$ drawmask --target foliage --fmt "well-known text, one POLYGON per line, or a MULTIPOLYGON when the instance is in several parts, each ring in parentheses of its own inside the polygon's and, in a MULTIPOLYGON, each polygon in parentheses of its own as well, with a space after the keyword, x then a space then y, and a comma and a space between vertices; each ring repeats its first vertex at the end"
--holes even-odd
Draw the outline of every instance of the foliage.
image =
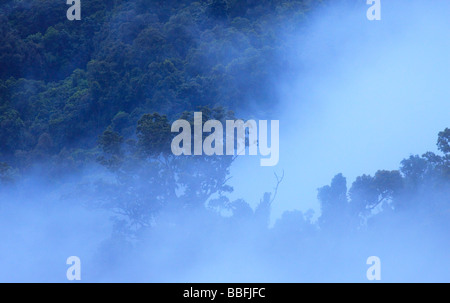
MULTIPOLYGON (((293 66, 279 55, 288 50, 282 36, 295 33, 307 19, 307 13, 323 1, 317 0, 273 0, 251 1, 225 0, 195 1, 97 0, 83 1, 82 21, 71 22, 66 19, 67 4, 59 0, 11 0, 0 3, 0 183, 12 182, 18 171, 24 171, 37 162, 43 161, 50 174, 57 178, 55 171, 72 171, 79 167, 90 166, 95 159, 111 171, 113 179, 97 183, 101 206, 117 213, 117 231, 137 234, 153 225, 163 213, 176 213, 180 210, 193 209, 200 211, 225 210, 232 213, 231 220, 254 218, 259 227, 268 225, 272 196, 267 192, 254 212, 244 200, 229 201, 226 196, 232 189, 227 183, 232 157, 174 157, 169 150, 172 137, 170 122, 180 117, 192 122, 192 112, 197 109, 202 110, 204 120, 214 118, 222 121, 235 116, 225 108, 237 111, 258 107, 270 112, 278 102, 274 82, 292 74, 293 66)), ((397 213, 414 210, 421 214, 422 223, 430 219, 447 223, 450 206, 450 128, 438 133, 437 147, 441 154, 429 152, 404 159, 398 171, 378 170, 374 176, 360 175, 347 189, 347 179, 341 174, 335 175, 330 184, 319 189, 318 193, 321 209, 318 225, 324 231, 355 231, 390 211, 397 213)), ((298 230, 307 230, 313 223, 310 215, 291 213, 285 215, 281 220, 299 222, 298 230)), ((281 231, 290 229, 282 222, 277 225, 281 231)))
POLYGON ((316 1, 289 0, 285 1, 235 1, 231 0, 195 1, 91 0, 82 4, 82 21, 70 21, 66 19, 67 4, 58 0, 30 1, 6 1, 0 5, 0 118, 1 157, 15 166, 26 167, 37 158, 63 157, 81 149, 88 151, 95 148, 97 138, 108 128, 122 135, 124 141, 135 138, 134 128, 144 114, 155 113, 172 118, 182 111, 192 111, 199 106, 222 106, 235 109, 245 109, 255 102, 269 110, 277 103, 276 92, 271 82, 286 71, 286 64, 274 56, 283 46, 283 41, 277 33, 280 24, 289 20, 292 8, 304 12, 316 6, 316 1), (44 134, 49 137, 53 145, 50 149, 38 148, 39 137, 44 134), (18 152, 29 160, 23 161, 17 157, 18 152))
POLYGON ((322 212, 319 221, 323 229, 340 227, 359 228, 365 225, 368 219, 374 220, 391 211, 399 213, 407 211, 414 211, 423 222, 427 222, 431 219, 437 222, 445 222, 449 220, 450 200, 450 164, 447 147, 449 134, 448 128, 438 134, 437 146, 444 155, 437 155, 431 152, 427 152, 421 156, 415 155, 401 161, 400 170, 389 171, 385 170, 378 170, 374 176, 366 175, 358 176, 347 192, 345 179, 340 173, 333 178, 330 186, 326 186, 319 189, 318 198, 321 204, 322 212))

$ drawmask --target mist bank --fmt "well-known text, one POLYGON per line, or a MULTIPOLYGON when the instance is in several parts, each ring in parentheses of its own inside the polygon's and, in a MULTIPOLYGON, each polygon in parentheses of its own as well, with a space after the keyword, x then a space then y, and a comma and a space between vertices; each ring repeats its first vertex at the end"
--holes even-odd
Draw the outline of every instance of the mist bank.
MULTIPOLYGON (((381 258, 381 282, 449 282, 449 218, 450 214, 448 100, 449 59, 447 2, 434 2, 436 6, 417 1, 383 1, 382 22, 367 22, 364 2, 329 1, 306 16, 299 1, 294 14, 275 31, 264 26, 272 17, 282 19, 276 12, 292 10, 287 4, 273 9, 250 4, 242 9, 191 3, 178 7, 180 14, 172 14, 170 6, 152 7, 136 0, 115 8, 93 1, 89 7, 103 25, 91 41, 103 41, 98 48, 86 49, 76 72, 71 70, 70 54, 58 54, 51 44, 67 34, 60 25, 48 30, 48 24, 39 24, 46 35, 29 37, 24 43, 50 46, 46 51, 61 59, 48 69, 23 69, 24 61, 14 61, 18 77, 25 76, 31 79, 1 80, 2 117, 2 156, 17 163, 0 165, 0 280, 7 282, 66 282, 67 257, 78 256, 81 260, 81 282, 367 282, 368 256, 381 258), (222 121, 230 114, 225 107, 209 106, 211 99, 237 110, 238 117, 280 120, 280 160, 275 169, 261 169, 256 158, 207 157, 174 156, 170 149, 170 122, 185 110, 200 106, 204 117, 222 121), (50 155, 51 162, 40 161, 50 155)), ((24 38, 32 34, 13 10, 4 26, 10 40, 15 40, 14 26, 24 38)), ((85 24, 81 31, 69 30, 74 47, 93 29, 85 24)), ((191 110, 183 116, 189 122, 191 110)))
MULTIPOLYGON (((103 169, 99 166, 69 179, 64 184, 46 181, 39 175, 29 175, 20 182, 2 187, 0 208, 2 245, 1 254, 1 280, 7 282, 66 282, 66 258, 77 255, 81 260, 81 278, 83 282, 366 282, 367 258, 376 255, 381 261, 381 282, 448 282, 450 278, 448 269, 450 189, 448 175, 448 161, 444 167, 422 157, 411 157, 402 163, 402 185, 398 184, 392 174, 380 173, 371 179, 367 175, 348 189, 345 177, 338 175, 318 192, 322 211, 315 220, 313 212, 287 211, 270 227, 270 219, 273 206, 280 198, 273 191, 262 196, 254 208, 242 200, 208 200, 206 204, 195 204, 170 202, 155 209, 154 192, 159 185, 144 178, 122 179, 121 173, 103 169), (375 209, 372 203, 380 203, 375 209), (146 211, 139 205, 146 205, 146 211)), ((144 163, 136 163, 132 174, 147 176, 148 171, 135 171, 144 163)), ((198 170, 199 162, 189 164, 198 170)), ((446 149, 448 141, 441 141, 446 149)))
MULTIPOLYGON (((285 180, 279 191, 280 202, 275 205, 273 221, 279 218, 285 210, 299 209, 305 211, 311 208, 318 212, 320 207, 317 198, 317 189, 327 183, 335 174, 342 173, 351 183, 362 174, 375 174, 379 169, 396 170, 403 158, 428 151, 437 152, 436 134, 448 127, 448 113, 450 109, 448 80, 450 76, 450 41, 448 12, 450 8, 448 1, 382 1, 381 21, 367 21, 366 12, 370 6, 363 1, 331 1, 308 13, 305 21, 297 31, 291 32, 282 28, 278 32, 284 43, 277 55, 278 60, 289 62, 288 77, 276 81, 279 103, 273 115, 263 114, 260 118, 280 119, 280 160, 276 168, 259 168, 253 159, 237 159, 237 165, 233 166, 231 183, 244 199, 255 201, 268 188, 273 188, 273 172, 285 172, 285 180)), ((294 24, 286 22, 285 29, 294 24)))

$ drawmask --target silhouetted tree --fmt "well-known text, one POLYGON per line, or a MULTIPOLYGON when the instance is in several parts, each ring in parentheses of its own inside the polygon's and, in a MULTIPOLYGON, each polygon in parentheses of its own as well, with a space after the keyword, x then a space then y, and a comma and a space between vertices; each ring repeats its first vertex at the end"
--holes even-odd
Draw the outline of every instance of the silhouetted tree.
POLYGON ((318 189, 318 198, 320 202, 321 210, 321 215, 319 220, 320 227, 326 230, 345 230, 348 226, 348 206, 347 193, 346 178, 342 174, 338 174, 332 179, 331 184, 318 189))

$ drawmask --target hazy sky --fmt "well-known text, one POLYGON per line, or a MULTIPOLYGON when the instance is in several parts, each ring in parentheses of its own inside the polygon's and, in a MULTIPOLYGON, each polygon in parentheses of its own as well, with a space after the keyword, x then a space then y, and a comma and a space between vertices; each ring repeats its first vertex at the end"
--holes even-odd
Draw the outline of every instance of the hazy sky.
POLYGON ((274 217, 279 216, 283 210, 295 208, 303 210, 310 208, 318 210, 317 188, 330 183, 332 177, 342 171, 350 186, 355 177, 364 173, 372 174, 379 169, 398 169, 400 161, 412 154, 421 154, 427 151, 436 151, 437 133, 450 125, 450 36, 449 1, 382 1, 381 21, 368 21, 364 4, 350 9, 335 5, 318 12, 310 18, 306 37, 303 33, 291 40, 293 52, 286 55, 294 66, 298 66, 301 72, 291 83, 280 83, 281 96, 280 117, 280 163, 275 167, 259 167, 259 160, 251 157, 241 157, 232 169, 234 197, 243 197, 253 204, 258 202, 264 191, 272 189, 276 182, 272 172, 285 171, 285 178, 279 189, 279 194, 274 204, 274 217))

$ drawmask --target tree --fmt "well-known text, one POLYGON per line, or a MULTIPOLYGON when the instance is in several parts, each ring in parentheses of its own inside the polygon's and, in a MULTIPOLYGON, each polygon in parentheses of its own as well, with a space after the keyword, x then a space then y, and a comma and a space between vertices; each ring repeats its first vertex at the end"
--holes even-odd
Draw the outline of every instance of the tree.
POLYGON ((99 137, 98 144, 101 149, 103 154, 97 158, 100 163, 111 169, 116 169, 122 163, 121 158, 123 153, 122 150, 123 137, 121 137, 118 133, 113 131, 113 130, 109 128, 104 131, 102 135, 99 137))
POLYGON ((162 154, 167 156, 170 152, 170 145, 172 134, 171 136, 170 125, 167 116, 158 114, 157 112, 152 114, 144 114, 138 122, 137 128, 137 132, 139 151, 144 157, 158 157, 162 154))
POLYGON ((405 177, 407 184, 413 187, 417 187, 424 179, 426 174, 429 169, 429 164, 427 160, 417 155, 415 155, 401 161, 401 166, 400 170, 405 177))
POLYGON ((450 153, 450 128, 447 128, 443 131, 439 132, 438 137, 438 141, 437 143, 438 149, 446 155, 450 153))
POLYGON ((346 230, 348 221, 348 206, 347 193, 346 178, 341 173, 338 174, 332 179, 331 184, 318 189, 318 198, 320 202, 321 210, 321 215, 319 220, 320 227, 326 230, 331 230, 335 229, 339 231, 343 229, 346 230))
MULTIPOLYGON (((105 182, 99 185, 99 192, 107 192, 106 196, 102 197, 100 204, 116 213, 116 222, 121 232, 136 236, 156 223, 161 213, 170 213, 177 217, 185 210, 195 210, 208 211, 207 203, 214 194, 220 196, 233 190, 227 184, 230 166, 233 160, 233 156, 174 156, 169 146, 174 135, 170 131, 170 123, 166 116, 155 113, 143 115, 138 122, 137 131, 137 143, 127 152, 121 152, 122 138, 117 134, 110 130, 104 132, 99 141, 99 145, 102 149, 101 160, 111 159, 115 161, 112 166, 108 161, 100 161, 115 173, 116 179, 112 184, 105 182)), ((205 120, 211 119, 224 120, 233 117, 222 108, 201 108, 205 120)), ((185 113, 181 117, 193 123, 191 114, 185 113)), ((225 205, 214 205, 221 207, 225 205)))
POLYGON ((381 205, 385 207, 393 205, 394 200, 400 192, 403 186, 403 179, 398 170, 391 171, 383 170, 378 170, 373 178, 369 175, 364 175, 356 179, 349 191, 351 209, 353 213, 364 218, 372 214, 372 210, 381 205))
POLYGON ((367 216, 373 208, 378 205, 378 198, 379 194, 375 182, 375 178, 369 175, 363 175, 357 177, 349 191, 349 195, 351 203, 350 204, 351 211, 354 216, 367 216))
POLYGON ((9 154, 22 147, 22 138, 24 130, 24 124, 21 118, 19 113, 15 110, 11 108, 6 108, 2 107, 4 108, 0 108, 0 150, 2 153, 9 154))

